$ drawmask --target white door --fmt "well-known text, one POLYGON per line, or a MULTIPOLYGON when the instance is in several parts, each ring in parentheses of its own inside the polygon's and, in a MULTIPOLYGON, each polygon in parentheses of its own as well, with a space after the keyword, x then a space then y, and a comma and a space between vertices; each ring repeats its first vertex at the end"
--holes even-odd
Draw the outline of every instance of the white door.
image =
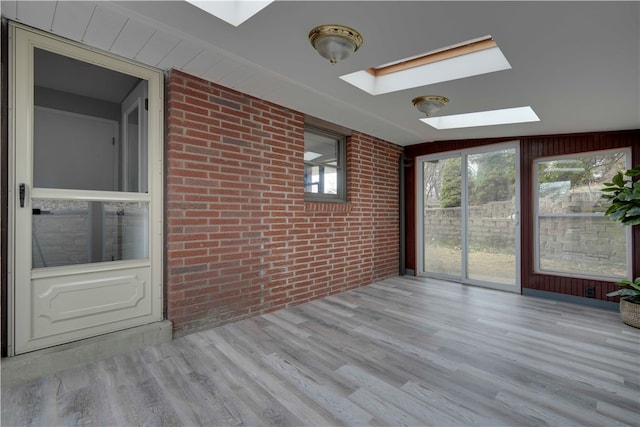
POLYGON ((13 196, 11 201, 12 223, 11 244, 15 250, 10 264, 13 271, 12 304, 13 333, 10 354, 17 354, 162 320, 161 250, 162 246, 162 143, 161 139, 162 77, 157 71, 126 62, 17 26, 11 26, 14 43, 11 77, 13 122, 11 146, 13 196), (122 121, 124 104, 135 98, 138 106, 122 121), (148 97, 149 112, 140 109, 148 97))

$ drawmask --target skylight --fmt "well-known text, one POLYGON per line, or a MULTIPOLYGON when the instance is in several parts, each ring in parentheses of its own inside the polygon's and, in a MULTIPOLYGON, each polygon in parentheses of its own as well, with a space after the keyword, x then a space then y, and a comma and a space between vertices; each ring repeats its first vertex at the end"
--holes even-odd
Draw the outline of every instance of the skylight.
POLYGON ((421 55, 341 76, 341 79, 373 95, 377 95, 478 75, 512 68, 491 36, 486 36, 443 48, 421 55))
POLYGON ((439 130, 498 125, 530 122, 541 121, 529 105, 525 107, 520 107, 461 114, 445 116, 422 118, 421 121, 439 130))
POLYGON ((221 19, 234 26, 238 26, 250 18, 264 8, 270 4, 273 0, 185 0, 189 3, 220 19, 221 19))

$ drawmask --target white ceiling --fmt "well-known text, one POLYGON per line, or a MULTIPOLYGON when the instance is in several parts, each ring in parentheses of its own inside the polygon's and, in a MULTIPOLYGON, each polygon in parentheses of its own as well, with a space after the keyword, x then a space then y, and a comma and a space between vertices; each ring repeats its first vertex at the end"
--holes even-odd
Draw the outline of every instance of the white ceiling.
POLYGON ((640 128, 640 2, 580 2, 386 1, 276 1, 236 28, 183 1, 93 1, 1 1, 3 16, 162 69, 175 68, 237 90, 401 145, 432 141, 632 129, 640 128), (341 80, 338 76, 491 34, 513 69, 376 96, 369 95, 341 80), (444 95, 451 100, 440 116, 531 105, 541 122, 438 131, 419 121, 421 114, 410 103, 415 96, 444 95), (334 23, 355 27, 365 39, 361 49, 348 59, 332 66, 312 49, 306 35, 315 25, 334 23))

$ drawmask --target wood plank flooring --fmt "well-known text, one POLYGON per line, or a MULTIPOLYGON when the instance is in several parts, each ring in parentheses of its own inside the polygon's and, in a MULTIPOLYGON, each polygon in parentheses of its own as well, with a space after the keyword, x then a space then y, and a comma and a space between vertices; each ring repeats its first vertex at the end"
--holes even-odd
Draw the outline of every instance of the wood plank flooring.
POLYGON ((32 383, 2 388, 2 426, 32 425, 157 426, 366 426, 464 426, 640 426, 640 330, 624 325, 616 312, 418 278, 392 278, 353 291, 191 335, 39 379, 32 383))

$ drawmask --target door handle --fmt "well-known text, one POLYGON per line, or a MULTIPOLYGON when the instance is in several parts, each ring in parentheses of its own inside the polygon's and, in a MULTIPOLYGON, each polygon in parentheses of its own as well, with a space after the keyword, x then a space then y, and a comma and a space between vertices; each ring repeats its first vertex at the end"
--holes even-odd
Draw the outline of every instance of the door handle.
POLYGON ((19 185, 19 193, 20 203, 20 207, 23 208, 25 207, 25 201, 26 189, 26 185, 23 183, 19 185))

